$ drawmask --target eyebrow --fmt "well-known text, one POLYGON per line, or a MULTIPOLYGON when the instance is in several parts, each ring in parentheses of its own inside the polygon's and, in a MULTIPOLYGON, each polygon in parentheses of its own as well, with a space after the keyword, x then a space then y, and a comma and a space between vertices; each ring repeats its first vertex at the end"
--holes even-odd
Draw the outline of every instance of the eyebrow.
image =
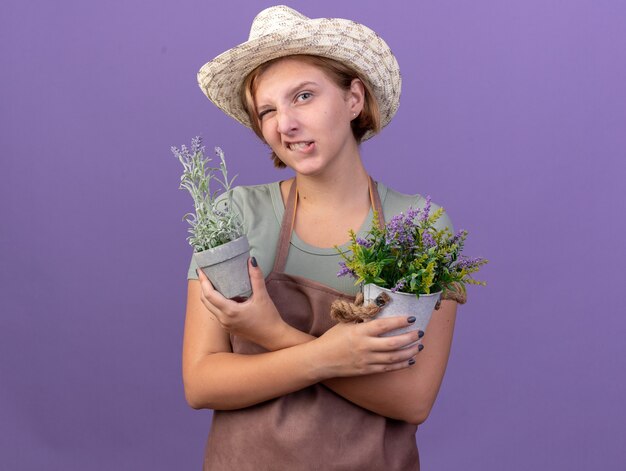
MULTIPOLYGON (((291 87, 286 91, 285 96, 289 96, 293 95, 296 91, 304 87, 312 85, 314 86, 318 86, 317 82, 311 81, 303 81, 292 87, 291 87)), ((261 113, 267 109, 271 108, 271 105, 261 105, 263 106, 257 107, 257 113, 261 113)))

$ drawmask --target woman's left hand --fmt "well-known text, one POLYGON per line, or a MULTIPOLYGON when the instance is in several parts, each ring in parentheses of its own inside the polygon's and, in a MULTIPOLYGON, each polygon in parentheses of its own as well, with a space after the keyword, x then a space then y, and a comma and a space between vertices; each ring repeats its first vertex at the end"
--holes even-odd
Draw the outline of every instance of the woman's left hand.
POLYGON ((287 325, 283 320, 270 297, 267 291, 262 271, 250 258, 248 262, 248 268, 253 294, 247 300, 240 302, 226 298, 214 288, 210 281, 202 271, 198 269, 198 274, 202 290, 201 301, 226 332, 244 337, 251 341, 271 350, 287 325))

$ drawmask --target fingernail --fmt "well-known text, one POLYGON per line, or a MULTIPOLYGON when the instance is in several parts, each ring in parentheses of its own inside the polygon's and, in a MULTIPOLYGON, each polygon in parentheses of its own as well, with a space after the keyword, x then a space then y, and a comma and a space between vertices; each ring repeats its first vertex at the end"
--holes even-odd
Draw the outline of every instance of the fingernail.
POLYGON ((258 265, 255 257, 251 257, 251 263, 253 267, 257 267, 258 265))
POLYGON ((418 337, 421 338, 424 336, 424 332, 421 330, 419 330, 418 333, 418 337))
POLYGON ((412 358, 408 360, 408 364, 410 365, 414 365, 415 363, 415 359, 412 358))
POLYGON ((416 321, 416 317, 415 316, 411 316, 407 318, 407 322, 411 324, 415 322, 416 321))
POLYGON ((420 352, 424 349, 424 345, 420 344, 419 343, 418 349, 420 352))

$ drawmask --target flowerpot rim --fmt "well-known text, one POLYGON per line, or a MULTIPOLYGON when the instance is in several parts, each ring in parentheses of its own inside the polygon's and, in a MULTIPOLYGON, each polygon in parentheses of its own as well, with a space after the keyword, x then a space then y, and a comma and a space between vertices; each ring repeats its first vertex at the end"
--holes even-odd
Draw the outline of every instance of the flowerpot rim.
POLYGON ((421 294, 417 295, 414 293, 409 293, 398 291, 394 292, 390 289, 388 288, 382 287, 374 283, 367 283, 362 286, 364 287, 369 285, 377 287, 377 288, 390 294, 390 295, 415 296, 424 297, 437 296, 441 294, 442 294, 443 290, 427 294, 421 294))
POLYGON ((205 249, 201 251, 194 251, 193 254, 201 254, 205 252, 213 251, 228 244, 232 244, 234 245, 239 242, 243 239, 249 240, 248 239, 246 234, 245 234, 235 239, 229 241, 208 249, 205 249))
POLYGON ((250 252, 250 248, 248 239, 246 235, 239 238, 209 249, 199 252, 194 252, 193 257, 196 261, 199 267, 203 268, 224 262, 250 252))

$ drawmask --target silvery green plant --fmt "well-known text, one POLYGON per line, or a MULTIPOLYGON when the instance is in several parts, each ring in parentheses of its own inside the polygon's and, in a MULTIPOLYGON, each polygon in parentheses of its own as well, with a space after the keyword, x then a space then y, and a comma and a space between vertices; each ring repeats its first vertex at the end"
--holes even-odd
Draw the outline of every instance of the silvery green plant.
POLYGON ((170 147, 173 153, 183 165, 184 170, 182 174, 179 189, 186 189, 191 195, 194 202, 194 212, 187 213, 183 217, 191 226, 187 231, 191 234, 186 238, 196 253, 216 247, 236 239, 243 235, 243 228, 237 213, 233 210, 231 188, 236 176, 229 180, 224 154, 220 147, 215 147, 216 154, 219 158, 219 166, 211 166, 212 159, 205 155, 205 149, 200 136, 192 138, 190 150, 183 144, 180 149, 170 147), (212 188, 212 183, 219 183, 221 188, 216 190, 212 188), (224 192, 224 197, 219 197, 220 189, 224 192))

